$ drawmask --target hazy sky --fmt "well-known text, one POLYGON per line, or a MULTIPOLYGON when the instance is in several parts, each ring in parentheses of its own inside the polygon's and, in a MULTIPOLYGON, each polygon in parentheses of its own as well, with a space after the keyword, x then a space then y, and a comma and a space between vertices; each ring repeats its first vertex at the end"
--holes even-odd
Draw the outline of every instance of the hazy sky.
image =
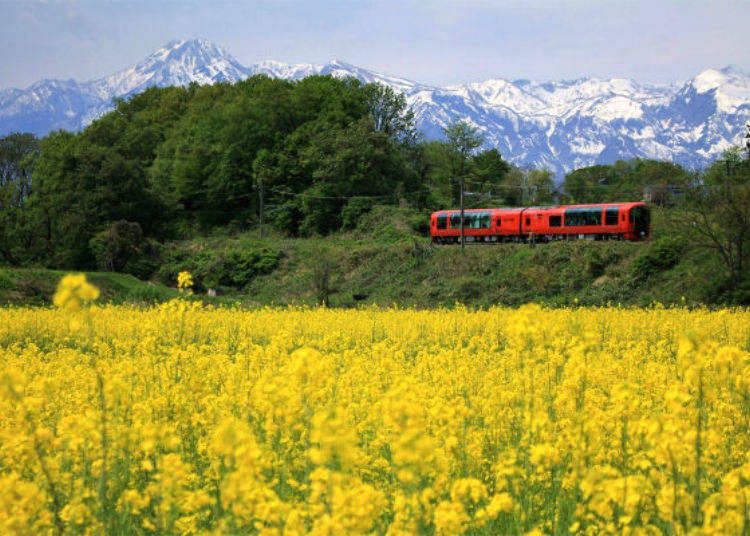
POLYGON ((571 79, 587 76, 632 78, 640 82, 682 82, 708 68, 720 68, 732 64, 750 73, 750 0, 290 0, 0 0, 0 88, 25 87, 42 78, 72 78, 81 82, 102 77, 131 66, 171 40, 196 37, 208 39, 227 49, 240 63, 247 66, 268 59, 291 63, 324 63, 336 58, 362 67, 430 84, 445 85, 496 78, 548 80, 571 79))

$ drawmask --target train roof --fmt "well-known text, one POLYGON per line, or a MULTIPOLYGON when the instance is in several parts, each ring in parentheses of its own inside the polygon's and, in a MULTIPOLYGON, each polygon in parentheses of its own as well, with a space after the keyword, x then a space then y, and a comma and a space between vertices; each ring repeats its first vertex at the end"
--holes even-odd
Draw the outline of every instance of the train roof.
MULTIPOLYGON (((523 210, 528 207, 490 207, 486 208, 478 208, 464 209, 464 213, 489 212, 519 212, 523 210)), ((444 209, 433 212, 433 214, 446 213, 451 213, 460 212, 460 209, 444 209)))
MULTIPOLYGON (((564 205, 544 206, 522 207, 496 207, 464 209, 464 213, 489 212, 519 212, 527 210, 533 210, 537 211, 546 210, 554 210, 574 208, 604 208, 615 207, 628 208, 639 205, 642 206, 646 204, 641 201, 625 201, 623 202, 601 203, 564 205)), ((444 209, 433 212, 433 214, 448 213, 455 213, 461 209, 444 209)))

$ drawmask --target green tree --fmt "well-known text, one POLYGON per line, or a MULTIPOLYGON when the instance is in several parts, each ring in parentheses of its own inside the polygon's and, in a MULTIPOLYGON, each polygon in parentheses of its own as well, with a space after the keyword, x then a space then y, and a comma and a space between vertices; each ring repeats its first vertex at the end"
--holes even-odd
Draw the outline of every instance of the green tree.
POLYGON ((420 171, 424 186, 429 192, 429 202, 433 209, 439 209, 453 206, 452 177, 449 161, 450 149, 445 141, 434 140, 420 144, 423 159, 420 171))
POLYGON ((528 196, 527 201, 528 205, 547 205, 554 202, 555 187, 552 172, 545 169, 533 169, 528 172, 527 178, 528 196))
POLYGON ((575 203, 591 203, 628 201, 646 198, 652 203, 662 205, 677 203, 692 182, 693 176, 677 164, 644 159, 634 159, 629 161, 618 161, 613 165, 596 165, 578 169, 566 174, 564 181, 564 190, 575 203))
POLYGON ((734 291, 745 285, 749 287, 742 301, 750 301, 750 280, 747 273, 750 263, 750 159, 743 156, 739 149, 735 148, 725 153, 723 160, 714 162, 702 175, 700 184, 693 189, 686 210, 685 224, 695 246, 711 248, 718 254, 727 271, 727 279, 729 288, 734 291))
POLYGON ((369 113, 373 120, 375 131, 384 133, 396 141, 410 146, 417 142, 418 136, 414 120, 414 112, 407 106, 405 94, 394 91, 391 87, 378 84, 366 84, 363 89, 369 113))
POLYGON ((468 184, 473 196, 469 202, 469 206, 485 206, 496 203, 498 199, 502 197, 502 189, 501 185, 506 178, 510 169, 510 164, 502 159, 498 149, 494 148, 477 153, 470 159, 468 184))
POLYGON ((500 188, 505 202, 508 206, 521 206, 548 205, 555 202, 556 190, 552 172, 548 170, 528 169, 512 166, 500 188))
POLYGON ((607 200, 607 195, 608 185, 612 183, 611 166, 600 165, 596 165, 574 170, 565 175, 564 182, 564 189, 574 203, 600 203, 607 200))
POLYGON ((77 137, 73 134, 62 130, 48 134, 40 143, 40 154, 36 161, 32 176, 33 185, 26 207, 29 227, 32 234, 29 253, 32 257, 48 266, 67 268, 78 268, 76 256, 81 250, 81 242, 88 242, 88 237, 84 239, 81 235, 87 226, 78 207, 80 203, 77 193, 79 186, 76 180, 76 172, 78 164, 77 153, 77 137))
POLYGON ((443 130, 447 140, 447 146, 449 150, 448 157, 448 162, 450 171, 450 175, 449 179, 451 188, 452 198, 454 205, 459 203, 461 180, 466 178, 470 163, 469 160, 473 153, 478 148, 484 143, 484 139, 482 135, 478 133, 478 128, 474 127, 467 122, 463 121, 459 121, 450 125, 443 130))
POLYGON ((23 247, 27 246, 28 235, 25 231, 25 223, 26 219, 25 206, 31 190, 31 178, 34 161, 39 151, 39 141, 33 134, 16 133, 0 138, 0 261, 18 265, 23 254, 23 247))

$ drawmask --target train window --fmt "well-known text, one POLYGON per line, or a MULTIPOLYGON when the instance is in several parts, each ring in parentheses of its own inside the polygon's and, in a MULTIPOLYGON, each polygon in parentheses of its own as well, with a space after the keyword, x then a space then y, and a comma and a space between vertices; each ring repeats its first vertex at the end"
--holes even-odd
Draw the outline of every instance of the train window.
POLYGON ((605 211, 605 225, 616 225, 618 221, 619 207, 608 207, 605 211))
POLYGON ((437 228, 440 229, 447 229, 447 225, 448 221, 447 215, 443 214, 444 215, 438 215, 437 220, 437 228))
POLYGON ((482 212, 483 213, 469 213, 464 215, 464 227, 468 229, 483 229, 490 228, 491 224, 491 214, 482 212))
POLYGON ((502 220, 499 216, 496 220, 496 226, 499 227, 501 226, 502 220))
POLYGON ((531 219, 527 217, 525 220, 525 224, 526 226, 530 226, 531 224, 531 219))
POLYGON ((574 208, 566 209, 564 215, 565 226, 592 226, 601 225, 602 219, 602 209, 598 207, 587 208, 574 208))
POLYGON ((562 225, 562 217, 559 215, 549 216, 549 226, 552 227, 561 227, 562 225))
MULTIPOLYGON (((464 213, 464 229, 481 229, 490 228, 492 222, 491 213, 487 212, 464 213)), ((459 212, 450 214, 449 224, 451 229, 456 229, 461 227, 461 216, 459 212)), ((440 229, 440 216, 438 216, 438 226, 440 229)))

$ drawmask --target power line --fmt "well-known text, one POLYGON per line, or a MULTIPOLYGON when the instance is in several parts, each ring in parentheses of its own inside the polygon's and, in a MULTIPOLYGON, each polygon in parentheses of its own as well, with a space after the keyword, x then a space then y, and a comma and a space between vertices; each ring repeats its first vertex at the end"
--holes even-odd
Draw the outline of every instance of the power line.
MULTIPOLYGON (((380 199, 384 200, 393 198, 393 195, 382 195, 378 196, 366 195, 340 196, 325 196, 305 193, 305 192, 298 193, 285 191, 272 188, 267 189, 278 194, 290 197, 323 200, 341 200, 364 199, 371 199, 376 200, 380 199)), ((410 192, 414 194, 418 192, 410 192)))

